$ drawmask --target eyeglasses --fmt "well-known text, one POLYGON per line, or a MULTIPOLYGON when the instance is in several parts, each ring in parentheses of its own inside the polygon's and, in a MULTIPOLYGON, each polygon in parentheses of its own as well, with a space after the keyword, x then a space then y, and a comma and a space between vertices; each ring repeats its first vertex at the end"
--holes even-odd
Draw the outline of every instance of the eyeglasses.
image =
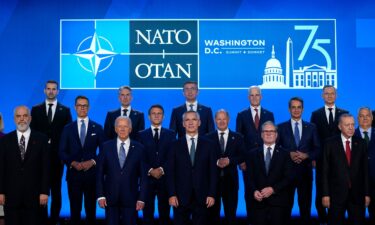
POLYGON ((88 105, 86 104, 77 104, 76 107, 77 107, 80 108, 78 107, 83 108, 88 108, 88 105))
POLYGON ((194 91, 198 89, 196 87, 192 87, 190 88, 183 88, 184 91, 194 91))
POLYGON ((261 132, 266 133, 276 133, 276 130, 264 130, 261 132))

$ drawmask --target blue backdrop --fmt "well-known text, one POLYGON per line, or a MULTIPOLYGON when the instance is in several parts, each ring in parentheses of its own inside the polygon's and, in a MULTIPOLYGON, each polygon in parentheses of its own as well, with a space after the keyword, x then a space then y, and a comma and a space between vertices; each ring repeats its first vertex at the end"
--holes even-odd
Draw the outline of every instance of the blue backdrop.
MULTIPOLYGON (((277 1, 221 0, 210 1, 150 0, 126 1, 114 0, 110 1, 66 0, 47 1, 41 0, 0 0, 0 7, 0 97, 0 108, 5 120, 5 131, 9 132, 15 128, 12 117, 14 107, 21 104, 31 106, 41 102, 44 98, 43 91, 45 81, 51 79, 60 80, 60 19, 234 19, 332 19, 336 21, 336 48, 337 62, 338 90, 337 105, 348 110, 356 116, 358 107, 366 105, 375 108, 373 84, 375 80, 372 69, 375 64, 375 2, 362 0, 353 2, 349 1, 328 0, 300 1, 295 0, 277 1)), ((276 122, 288 120, 287 102, 290 97, 298 95, 305 100, 304 120, 309 120, 312 111, 323 104, 320 89, 307 90, 299 89, 264 89, 262 105, 275 112, 276 122)), ((227 109, 231 115, 230 128, 235 130, 235 115, 249 105, 246 89, 219 89, 214 87, 200 90, 199 102, 212 107, 213 111, 223 108, 227 109)), ((74 98, 79 94, 89 96, 91 103, 90 118, 103 124, 106 112, 119 106, 116 90, 88 90, 70 89, 61 91, 57 99, 73 109, 74 98)), ((184 101, 181 89, 157 89, 138 89, 134 91, 134 100, 131 106, 145 113, 151 104, 159 103, 166 108, 164 125, 168 126, 172 108, 184 101)), ((210 66, 200 73, 201 81, 208 84, 215 79, 215 74, 209 73, 210 66)), ((226 78, 225 82, 232 82, 236 85, 240 84, 244 87, 260 83, 256 81, 252 82, 226 78)), ((242 217, 245 213, 243 195, 243 188, 241 184, 238 214, 242 217)), ((68 215, 69 211, 65 183, 62 216, 68 215)), ((271 56, 271 42, 265 49, 266 60, 271 56)), ((241 70, 249 66, 245 63, 236 66, 241 70)), ((103 217, 103 210, 98 210, 98 215, 103 217)), ((214 62, 211 71, 217 71, 214 62)), ((236 72, 235 67, 227 73, 236 72)), ((235 32, 241 34, 241 30, 235 32)), ((285 52, 284 38, 283 47, 285 52)))

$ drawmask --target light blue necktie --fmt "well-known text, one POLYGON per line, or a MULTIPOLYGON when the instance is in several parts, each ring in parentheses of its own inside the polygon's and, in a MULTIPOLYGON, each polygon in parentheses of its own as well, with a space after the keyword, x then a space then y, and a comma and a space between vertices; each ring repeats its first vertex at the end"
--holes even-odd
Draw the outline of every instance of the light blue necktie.
POLYGON ((126 143, 122 142, 120 148, 119 155, 119 159, 120 167, 122 168, 125 162, 126 156, 125 148, 125 144, 126 143))
POLYGON ((271 149, 273 148, 269 147, 268 146, 266 153, 265 162, 266 172, 268 176, 268 174, 271 160, 271 149))
POLYGON ((83 119, 81 121, 80 137, 81 146, 83 147, 84 145, 86 134, 86 126, 83 119))
POLYGON ((196 152, 195 143, 195 138, 191 138, 191 142, 190 153, 190 157, 192 165, 194 166, 195 152, 196 152))
POLYGON ((297 148, 298 147, 300 142, 300 133, 299 129, 298 122, 295 123, 294 133, 294 137, 297 148))

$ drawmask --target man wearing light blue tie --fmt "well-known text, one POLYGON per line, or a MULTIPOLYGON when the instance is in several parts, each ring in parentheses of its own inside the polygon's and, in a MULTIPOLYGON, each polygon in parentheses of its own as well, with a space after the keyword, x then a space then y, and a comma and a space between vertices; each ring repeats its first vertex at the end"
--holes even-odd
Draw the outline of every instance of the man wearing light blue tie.
POLYGON ((136 225, 137 211, 142 210, 145 204, 147 183, 147 170, 145 164, 145 158, 144 147, 139 143, 130 139, 129 136, 132 130, 132 122, 129 117, 119 116, 115 121, 115 130, 117 134, 117 138, 111 140, 103 144, 103 150, 99 156, 97 170, 96 183, 98 203, 101 208, 105 208, 106 225, 136 225))

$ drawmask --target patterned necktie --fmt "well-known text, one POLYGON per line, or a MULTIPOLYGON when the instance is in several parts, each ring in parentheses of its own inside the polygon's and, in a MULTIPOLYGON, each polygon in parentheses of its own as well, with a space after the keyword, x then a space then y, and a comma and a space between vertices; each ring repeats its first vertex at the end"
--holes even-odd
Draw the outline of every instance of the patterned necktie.
POLYGON ((268 176, 269 170, 271 159, 271 149, 273 148, 269 147, 268 147, 266 152, 265 163, 266 173, 268 176))
POLYGON ((22 161, 24 160, 26 151, 25 147, 26 149, 25 142, 25 137, 22 135, 20 139, 20 142, 19 147, 22 161))
POLYGON ((190 107, 189 111, 194 111, 194 107, 193 109, 194 105, 195 104, 190 104, 189 107, 190 107))
POLYGON ((332 113, 333 108, 328 108, 329 110, 329 125, 332 126, 333 126, 334 119, 333 118, 333 111, 332 113))
POLYGON ((195 143, 195 138, 191 138, 191 142, 190 153, 190 157, 192 165, 194 166, 195 154, 196 150, 195 143))
POLYGON ((225 145, 224 134, 226 133, 222 132, 220 134, 219 144, 220 143, 221 152, 224 153, 225 151, 225 145))
POLYGON ((125 144, 126 143, 122 142, 120 148, 119 155, 119 159, 120 167, 122 168, 124 165, 126 157, 125 144))
POLYGON ((154 128, 154 137, 153 137, 156 144, 158 144, 159 140, 159 129, 158 128, 154 128))
POLYGON ((300 142, 300 133, 299 129, 298 122, 295 123, 294 133, 294 137, 297 148, 298 147, 300 142))
POLYGON ((81 145, 83 148, 84 144, 86 135, 86 126, 84 121, 82 118, 81 122, 80 135, 80 139, 81 145))
POLYGON ((121 116, 127 116, 128 109, 123 109, 122 112, 123 110, 123 115, 121 116))
POLYGON ((368 135, 368 131, 363 131, 364 137, 364 141, 365 139, 367 146, 370 140, 369 136, 368 135))
POLYGON ((255 129, 256 128, 258 131, 259 125, 260 120, 258 112, 258 108, 254 108, 255 112, 256 112, 254 118, 255 129))
POLYGON ((347 160, 348 162, 349 167, 351 163, 351 156, 350 141, 348 140, 347 139, 346 144, 345 151, 347 160))
POLYGON ((51 125, 52 121, 52 108, 53 104, 51 103, 47 104, 49 105, 48 110, 47 117, 48 115, 48 121, 51 125))

